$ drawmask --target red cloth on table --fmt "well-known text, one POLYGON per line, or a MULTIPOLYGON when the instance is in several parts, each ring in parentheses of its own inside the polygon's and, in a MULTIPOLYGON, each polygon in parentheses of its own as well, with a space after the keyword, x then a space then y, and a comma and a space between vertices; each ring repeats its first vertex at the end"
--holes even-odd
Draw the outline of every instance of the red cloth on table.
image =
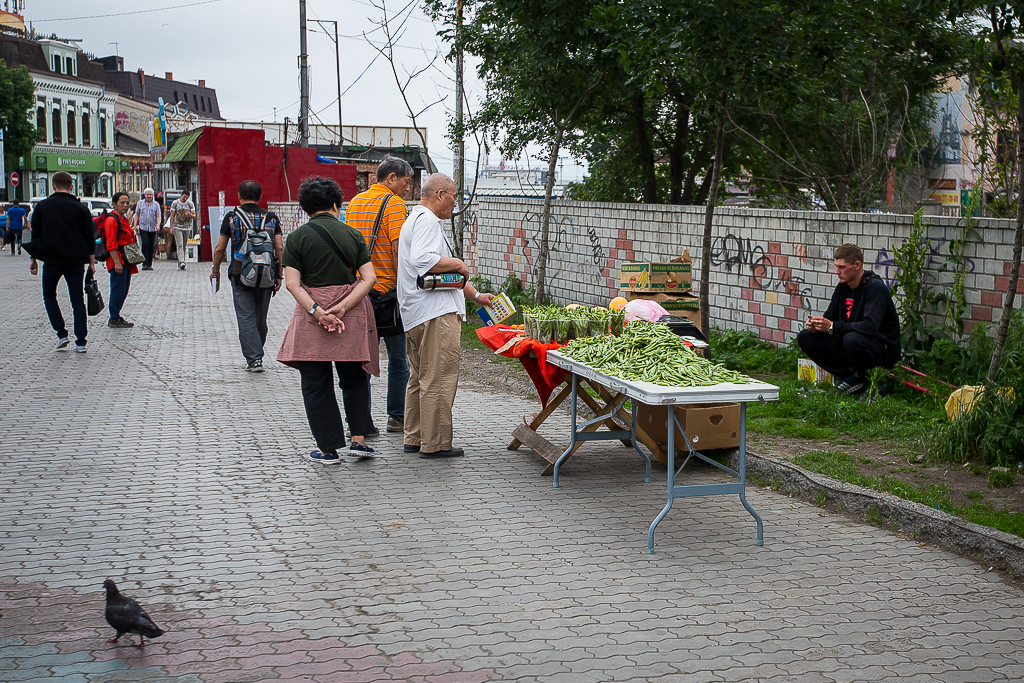
MULTIPOLYGON (((546 355, 548 351, 562 348, 563 344, 553 343, 542 343, 534 339, 521 338, 518 342, 501 354, 508 357, 518 358, 536 387, 542 406, 546 406, 552 392, 568 378, 569 374, 564 370, 547 362, 546 355)), ((477 328, 476 333, 481 342, 495 351, 517 336, 521 332, 505 328, 500 325, 477 328)))

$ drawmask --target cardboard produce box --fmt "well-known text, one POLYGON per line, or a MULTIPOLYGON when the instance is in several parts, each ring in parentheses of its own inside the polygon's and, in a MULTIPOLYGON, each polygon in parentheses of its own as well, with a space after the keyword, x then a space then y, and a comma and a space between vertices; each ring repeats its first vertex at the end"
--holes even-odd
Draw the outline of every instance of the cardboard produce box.
POLYGON ((666 293, 686 293, 692 289, 692 264, 689 251, 685 249, 684 254, 670 262, 644 262, 622 263, 620 269, 620 291, 666 293))
POLYGON ((701 328, 700 302, 698 297, 687 294, 648 293, 633 291, 629 293, 629 300, 642 299, 656 302, 672 314, 690 320, 703 332, 705 331, 701 328))
MULTIPOLYGON (((736 403, 719 403, 716 404, 675 405, 675 413, 697 451, 739 447, 740 405, 736 403)), ((663 445, 667 445, 668 436, 667 423, 667 406, 652 406, 640 403, 637 412, 637 426, 655 441, 663 445)), ((687 451, 686 444, 677 427, 675 437, 675 451, 687 451)))

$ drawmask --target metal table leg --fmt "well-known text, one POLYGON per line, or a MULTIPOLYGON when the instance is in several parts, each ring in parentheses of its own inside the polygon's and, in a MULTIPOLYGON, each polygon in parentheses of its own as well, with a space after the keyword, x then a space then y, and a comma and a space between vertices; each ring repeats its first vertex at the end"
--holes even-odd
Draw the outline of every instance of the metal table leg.
POLYGON ((553 473, 553 488, 559 488, 559 470, 561 465, 574 451, 577 440, 577 395, 579 382, 579 378, 576 373, 572 373, 571 382, 571 392, 570 397, 571 407, 571 423, 570 442, 567 448, 554 464, 553 473))
POLYGON ((667 502, 665 506, 655 519, 650 526, 648 534, 648 554, 654 554, 654 533, 657 526, 673 507, 676 471, 674 465, 675 446, 674 442, 675 426, 674 406, 670 404, 667 407, 667 426, 668 430, 667 443, 667 502))
POLYGON ((651 473, 652 463, 650 458, 643 450, 639 448, 637 437, 637 401, 631 398, 631 443, 633 448, 644 458, 646 467, 645 479, 645 483, 651 483, 651 473))
POLYGON ((742 504, 755 519, 757 524, 757 538, 756 545, 763 546, 763 523, 761 517, 747 501, 745 495, 745 474, 746 452, 746 410, 747 406, 746 402, 740 402, 740 408, 741 412, 739 466, 740 493, 739 496, 742 504))

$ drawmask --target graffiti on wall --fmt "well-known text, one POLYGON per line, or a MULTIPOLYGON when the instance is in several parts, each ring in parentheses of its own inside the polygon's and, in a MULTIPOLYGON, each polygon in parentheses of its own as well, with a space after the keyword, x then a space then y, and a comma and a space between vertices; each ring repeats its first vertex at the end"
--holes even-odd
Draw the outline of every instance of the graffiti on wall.
MULTIPOLYGON (((741 238, 733 234, 729 234, 724 237, 716 238, 712 245, 709 259, 712 266, 724 268, 726 272, 740 276, 749 274, 752 288, 768 291, 783 292, 792 296, 799 296, 803 298, 803 308, 809 312, 813 310, 811 288, 801 276, 794 274, 791 268, 776 265, 776 259, 768 252, 767 244, 741 238)), ((795 250, 802 261, 806 258, 806 246, 803 251, 795 250)))
MULTIPOLYGON (((948 258, 941 255, 942 248, 946 248, 949 241, 945 236, 937 239, 929 239, 926 243, 928 250, 928 259, 926 267, 930 272, 926 273, 926 278, 931 279, 930 287, 951 287, 953 282, 938 282, 934 273, 944 271, 948 258)), ((872 269, 881 277, 891 289, 897 282, 900 270, 887 248, 878 249, 872 269)), ((967 274, 975 272, 976 265, 973 259, 965 258, 966 272, 967 274)))

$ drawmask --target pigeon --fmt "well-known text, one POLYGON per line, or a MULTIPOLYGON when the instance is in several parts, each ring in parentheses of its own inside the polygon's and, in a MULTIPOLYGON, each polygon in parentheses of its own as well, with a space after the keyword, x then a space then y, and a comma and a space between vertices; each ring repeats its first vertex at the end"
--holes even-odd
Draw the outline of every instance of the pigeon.
POLYGON ((106 600, 105 617, 108 624, 116 630, 116 635, 105 642, 111 643, 116 642, 126 633, 140 635, 140 643, 134 647, 144 647, 144 637, 157 638, 165 633, 158 627, 136 601, 121 594, 113 580, 108 579, 102 584, 106 590, 106 600))

